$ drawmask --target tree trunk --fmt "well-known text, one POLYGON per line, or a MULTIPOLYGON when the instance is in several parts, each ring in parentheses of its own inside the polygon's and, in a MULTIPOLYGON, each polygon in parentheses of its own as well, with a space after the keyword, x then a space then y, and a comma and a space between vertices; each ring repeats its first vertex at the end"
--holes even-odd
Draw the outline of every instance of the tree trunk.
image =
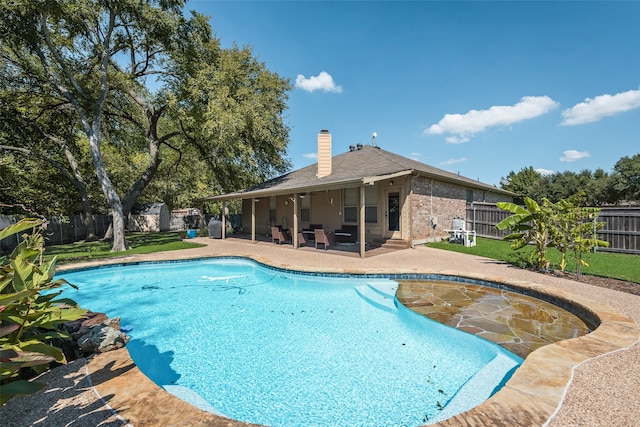
POLYGON ((85 234, 85 241, 93 241, 97 240, 95 229, 95 225, 91 206, 87 195, 86 190, 81 194, 82 202, 81 200, 83 210, 82 217, 83 222, 85 226, 86 233, 85 234))
MULTIPOLYGON (((126 216, 130 213, 133 206, 139 196, 152 180, 156 173, 161 162, 160 153, 160 147, 161 141, 156 138, 150 138, 149 143, 149 154, 150 158, 147 167, 137 180, 132 184, 124 198, 123 205, 123 211, 126 216)), ((152 125, 154 129, 156 127, 152 125)))
MULTIPOLYGON (((161 162, 160 151, 160 147, 162 140, 152 136, 149 139, 149 154, 150 158, 146 169, 140 176, 131 186, 127 192, 122 202, 122 209, 123 217, 127 220, 135 203, 140 195, 152 180, 156 173, 161 162)), ((159 115, 154 115, 151 121, 151 134, 156 135, 155 131, 159 115)), ((113 227, 110 225, 103 239, 110 239, 113 233, 113 227)))
POLYGON ((125 224, 121 201, 116 191, 107 174, 100 151, 97 133, 94 128, 88 137, 90 149, 97 177, 107 201, 111 211, 112 217, 113 245, 111 251, 114 252, 124 251, 128 249, 128 244, 125 238, 125 224))

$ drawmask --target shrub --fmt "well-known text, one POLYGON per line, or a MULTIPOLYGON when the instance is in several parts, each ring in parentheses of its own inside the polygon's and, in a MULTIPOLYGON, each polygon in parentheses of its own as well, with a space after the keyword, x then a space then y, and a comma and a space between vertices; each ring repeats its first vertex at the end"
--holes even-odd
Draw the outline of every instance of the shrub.
POLYGON ((63 351, 51 343, 57 340, 66 340, 70 337, 59 328, 61 324, 82 318, 87 311, 80 308, 73 300, 64 298, 56 299, 63 290, 50 291, 60 287, 67 282, 63 280, 54 280, 56 258, 44 263, 44 238, 42 234, 45 225, 43 221, 38 219, 24 219, 0 231, 0 240, 31 229, 31 234, 23 234, 23 240, 8 257, 4 256, 0 258, 0 360, 1 364, 0 393, 0 405, 16 395, 33 393, 42 388, 42 384, 26 381, 22 377, 26 369, 32 369, 37 373, 44 372, 52 362, 67 363, 63 351))

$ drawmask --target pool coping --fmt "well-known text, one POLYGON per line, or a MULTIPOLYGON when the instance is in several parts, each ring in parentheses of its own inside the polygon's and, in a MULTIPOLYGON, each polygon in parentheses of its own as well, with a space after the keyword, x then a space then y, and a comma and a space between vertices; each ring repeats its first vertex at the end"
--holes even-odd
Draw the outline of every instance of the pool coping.
MULTIPOLYGON (((505 284, 524 291, 528 294, 549 295, 553 300, 569 302, 591 314, 599 319, 600 325, 588 335, 556 342, 538 349, 529 354, 520 367, 501 390, 485 402, 469 410, 432 425, 442 426, 527 425, 545 425, 559 409, 572 378, 574 370, 585 361, 629 348, 640 339, 640 330, 634 321, 613 308, 582 296, 535 283, 482 274, 474 274, 440 270, 436 273, 425 271, 421 273, 411 272, 411 274, 432 274, 458 276, 474 280, 505 284)), ((142 425, 239 426, 254 425, 216 415, 199 409, 175 397, 151 381, 138 369, 126 349, 97 355, 89 361, 88 367, 96 392, 101 396, 109 396, 108 403, 113 410, 133 425, 142 425), (149 408, 148 401, 153 401, 154 405, 149 408)), ((272 260, 247 254, 231 256, 235 258, 247 258, 273 268, 304 273, 350 274, 357 275, 389 275, 400 274, 397 269, 381 269, 375 270, 306 268, 280 264, 272 260)), ((120 261, 115 264, 141 263, 139 261, 120 261)), ((220 258, 220 256, 204 256, 190 259, 220 258)))

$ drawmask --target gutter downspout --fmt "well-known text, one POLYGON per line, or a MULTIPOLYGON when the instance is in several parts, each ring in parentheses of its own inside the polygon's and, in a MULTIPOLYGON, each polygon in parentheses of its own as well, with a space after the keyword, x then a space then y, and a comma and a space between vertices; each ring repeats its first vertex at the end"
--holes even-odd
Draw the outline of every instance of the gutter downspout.
MULTIPOLYGON (((434 215, 433 212, 433 178, 431 178, 430 189, 430 203, 431 221, 433 222, 434 215)), ((435 226, 434 227, 432 223, 432 239, 434 243, 436 240, 436 230, 435 232, 437 225, 435 226)))

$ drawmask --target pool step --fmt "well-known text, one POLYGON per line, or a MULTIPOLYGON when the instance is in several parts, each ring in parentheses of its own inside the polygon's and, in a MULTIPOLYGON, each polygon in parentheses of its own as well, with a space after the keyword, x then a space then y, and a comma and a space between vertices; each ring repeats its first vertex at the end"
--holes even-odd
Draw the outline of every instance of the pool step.
POLYGON ((393 313, 397 312, 397 309, 395 305, 395 294, 398 287, 398 282, 387 280, 380 280, 378 281, 372 281, 365 285, 358 286, 354 288, 357 294, 364 300, 375 307, 393 313))
POLYGON ((225 416, 195 391, 187 387, 178 385, 163 385, 162 387, 168 392, 173 395, 186 402, 202 410, 221 416, 225 416))
POLYGON ((505 378, 505 373, 511 372, 519 364, 514 359, 502 353, 498 353, 495 358, 483 367, 461 387, 446 405, 436 418, 429 421, 436 422, 441 421, 470 408, 478 405, 491 397, 507 378, 505 378))

